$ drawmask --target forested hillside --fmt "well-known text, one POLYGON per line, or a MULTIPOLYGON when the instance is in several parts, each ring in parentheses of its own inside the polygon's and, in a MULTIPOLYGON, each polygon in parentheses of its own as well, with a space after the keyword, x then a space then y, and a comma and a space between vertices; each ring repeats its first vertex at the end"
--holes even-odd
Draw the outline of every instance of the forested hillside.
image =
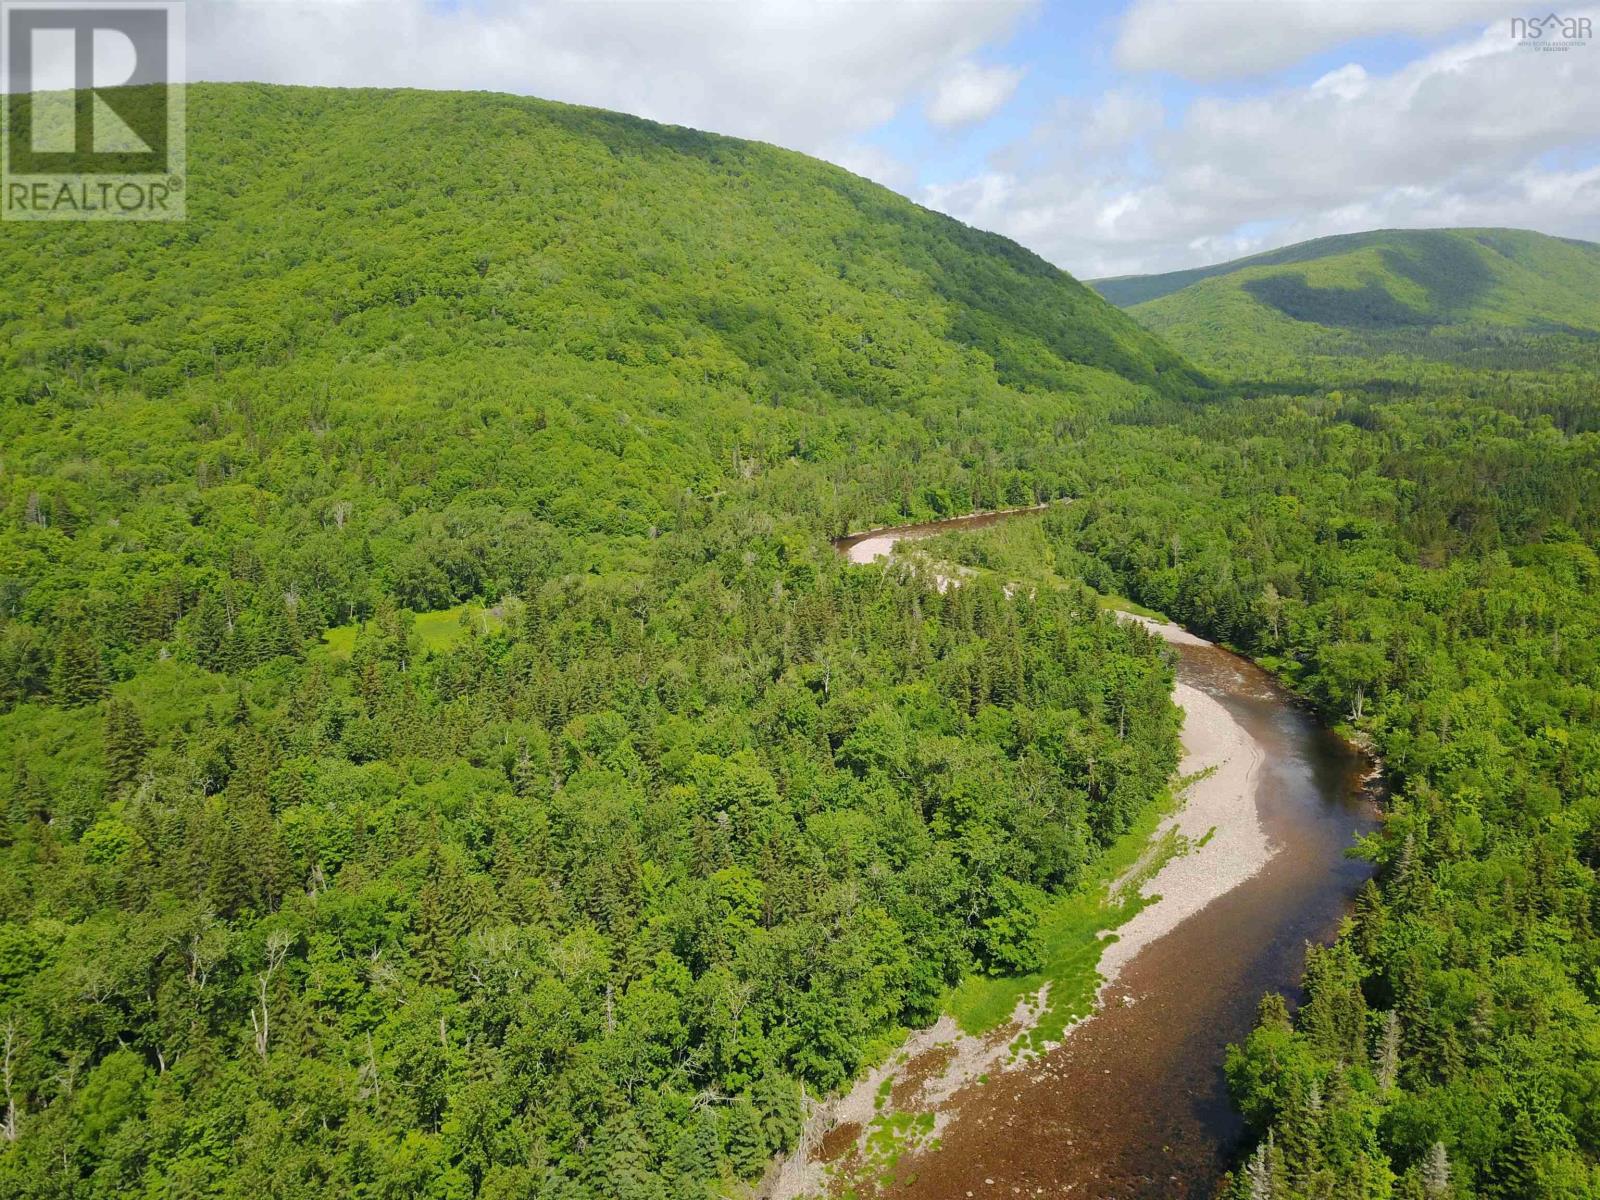
POLYGON ((1513 229, 1387 230, 1318 239, 1216 266, 1158 275, 1096 280, 1092 286, 1201 365, 1252 380, 1368 379, 1375 370, 1405 377, 1419 361, 1454 364, 1473 370, 1542 369, 1575 361, 1591 372, 1600 360, 1600 245, 1513 229))
POLYGON ((1336 946, 1311 956, 1307 1002, 1293 1019, 1279 996, 1263 1002, 1260 1027, 1228 1061, 1230 1082, 1259 1142, 1224 1194, 1242 1200, 1366 1197, 1576 1200, 1600 1194, 1600 714, 1600 555, 1600 434, 1558 430, 1551 414, 1578 400, 1552 389, 1545 411, 1529 410, 1520 385, 1482 379, 1472 400, 1442 384, 1426 399, 1353 398, 1341 390, 1236 401, 1116 433, 1114 464, 1079 503, 1049 513, 1041 525, 996 530, 950 550, 965 563, 1008 573, 1048 569, 1142 601, 1255 657, 1382 756, 1392 790, 1384 831, 1360 849, 1379 866, 1336 946))
POLYGON ((1364 847, 1379 874, 1335 948, 1314 954, 1303 1008, 1272 999, 1228 1071, 1257 1140, 1228 1189, 1239 1197, 1583 1198, 1600 1194, 1600 557, 1600 414, 1592 247, 1503 230, 1370 235, 1197 281, 1138 308, 1178 350, 1035 256, 802 155, 608 114, 493 95, 192 87, 189 220, 178 225, 0 225, 0 1196, 689 1198, 734 1192, 795 1138, 803 1098, 838 1086, 932 1016, 963 975, 1028 973, 1038 965, 1040 906, 1078 881, 1163 790, 1177 760, 1170 664, 1145 635, 1113 625, 1082 586, 1008 593, 982 580, 943 593, 910 568, 848 567, 824 539, 856 527, 1070 497, 1035 524, 973 539, 961 553, 1002 566, 1008 554, 1145 602, 1253 655, 1384 757, 1395 789, 1385 831, 1364 847))
POLYGON ((1114 626, 1083 590, 1029 600, 841 563, 823 538, 851 527, 1074 495, 1088 433, 1195 394, 1201 377, 1128 318, 1037 257, 801 155, 607 114, 506 97, 228 86, 189 90, 189 220, 183 224, 0 226, 0 787, 0 1196, 703 1196, 754 1176, 796 1135, 803 1094, 838 1087, 969 972, 1025 972, 1037 965, 1039 902, 1071 884, 1165 787, 1177 755, 1170 667, 1147 637, 1114 626))
POLYGON ((1600 665, 1599 659, 1600 393, 1598 247, 1511 231, 1447 231, 1329 239, 1256 260, 1135 307, 1137 315, 1224 372, 1231 399, 1118 434, 1119 467, 1053 523, 1058 571, 1131 595, 1257 658, 1381 753, 1394 790, 1384 833, 1362 849, 1380 869, 1335 948, 1311 958, 1309 1002, 1293 1020, 1277 997, 1264 1002, 1260 1027, 1228 1063, 1234 1091, 1261 1140, 1235 1182, 1238 1197, 1590 1197, 1600 1192, 1600 665), (1407 332, 1321 310, 1294 322, 1250 285, 1298 274, 1336 292, 1339 278, 1373 296, 1432 315, 1407 332))

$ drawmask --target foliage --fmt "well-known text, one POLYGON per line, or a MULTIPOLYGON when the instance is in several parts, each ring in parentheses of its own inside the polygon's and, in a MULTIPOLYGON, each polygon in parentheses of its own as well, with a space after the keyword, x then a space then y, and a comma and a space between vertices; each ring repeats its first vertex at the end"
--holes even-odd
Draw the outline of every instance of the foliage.
POLYGON ((1156 643, 1105 618, 1082 587, 1027 599, 986 584, 942 593, 916 571, 847 567, 823 539, 846 528, 1059 497, 1076 486, 1067 446, 1107 415, 1198 392, 1200 378, 1158 340, 1040 259, 801 155, 597 112, 508 97, 199 85, 189 90, 190 220, 175 226, 7 226, 0 233, 0 443, 0 1025, 7 1048, 0 1195, 692 1197, 757 1174, 798 1136, 803 1096, 842 1085, 895 1028, 928 1020, 963 975, 1030 968, 1040 907, 1071 889, 1162 792, 1177 756, 1170 668, 1156 643))
POLYGON ((1153 641, 1104 617, 1082 579, 1249 651, 1385 757, 1397 790, 1383 832, 1362 847, 1380 871, 1337 944, 1311 955, 1301 1011, 1270 1000, 1228 1070, 1260 1141, 1230 1187, 1248 1196, 1585 1196, 1600 1192, 1600 656, 1600 451, 1593 248, 1501 230, 1377 236, 1212 276, 1152 301, 1138 315, 1233 382, 1211 389, 1179 353, 1034 256, 801 155, 592 111, 499 96, 207 86, 190 89, 190 221, 169 226, 7 224, 0 232, 0 787, 0 1195, 699 1197, 755 1174, 797 1136, 805 1097, 844 1084, 896 1029, 1016 985, 1005 971, 1077 972, 1058 949, 1082 912, 1063 902, 1162 796, 1177 756, 1170 667, 1153 641), (916 567, 847 567, 823 540, 847 529, 1066 497, 1036 523, 965 541, 950 556, 1059 585, 1009 592, 987 577, 942 592, 916 567))
MULTIPOLYGON (((1538 366, 1509 354, 1510 370, 1477 371, 1416 358, 1388 360, 1412 380, 1405 392, 1339 374, 1287 396, 1249 384, 1228 400, 1119 432, 1113 466, 1087 487, 1084 501, 1048 513, 1039 533, 1055 572, 1127 594, 1257 658, 1381 756, 1393 791, 1382 831, 1359 848, 1379 869, 1336 945, 1309 956, 1304 1007, 1292 1019, 1280 1001, 1267 1004, 1257 1031, 1229 1058, 1234 1093, 1261 1140, 1229 1188, 1240 1197, 1579 1197, 1600 1193, 1600 885, 1600 659, 1596 659, 1600 460, 1592 372, 1581 359, 1538 366)), ((1006 542, 984 552, 1003 568, 1006 542)))

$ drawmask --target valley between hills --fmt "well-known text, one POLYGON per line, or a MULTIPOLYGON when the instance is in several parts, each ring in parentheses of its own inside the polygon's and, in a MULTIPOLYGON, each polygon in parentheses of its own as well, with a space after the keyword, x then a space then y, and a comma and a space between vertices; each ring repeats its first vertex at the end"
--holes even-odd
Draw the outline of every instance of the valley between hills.
POLYGON ((803 154, 613 113, 491 93, 200 84, 189 87, 187 221, 0 226, 0 1195, 678 1200, 779 1195, 1573 1198, 1600 1195, 1600 405, 1600 246, 1513 229, 1382 230, 1319 240, 1196 271, 1080 282, 1033 253, 803 154), (853 563, 838 539, 1006 509, 1025 513, 903 542, 888 559, 853 563))

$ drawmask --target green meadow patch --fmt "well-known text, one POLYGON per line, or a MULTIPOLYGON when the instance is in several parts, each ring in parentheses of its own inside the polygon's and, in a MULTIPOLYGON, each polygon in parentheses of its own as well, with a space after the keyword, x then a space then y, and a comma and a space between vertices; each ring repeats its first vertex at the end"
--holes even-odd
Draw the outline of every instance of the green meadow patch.
MULTIPOLYGON (((445 652, 465 638, 471 625, 476 625, 480 632, 492 632, 503 627, 504 617, 494 610, 471 604, 462 604, 445 609, 414 614, 413 631, 419 645, 425 651, 445 652)), ((360 629, 373 623, 369 621, 328 628, 321 639, 333 657, 347 660, 353 652, 360 629)))
POLYGON ((1071 1023, 1089 1014, 1102 978, 1097 967, 1104 950, 1115 938, 1114 931, 1159 897, 1142 897, 1142 888, 1168 861, 1190 849, 1188 840, 1172 828, 1157 836, 1157 829, 1177 805, 1173 797, 1194 780, 1183 780, 1177 790, 1149 807, 1133 828, 1116 841, 1074 890, 1047 901, 1040 913, 1040 930, 1044 945, 1043 968, 1029 975, 1000 977, 971 974, 948 992, 943 1005, 967 1034, 980 1035, 1002 1026, 1011 1016, 1020 1000, 1049 985, 1044 1009, 1036 1024, 1012 1049, 1040 1050, 1047 1042, 1059 1040, 1071 1023))
POLYGON ((1120 611, 1125 612, 1164 624, 1174 623, 1170 617, 1160 611, 1147 607, 1121 595, 1097 592, 1097 602, 1102 610, 1114 613, 1120 611))

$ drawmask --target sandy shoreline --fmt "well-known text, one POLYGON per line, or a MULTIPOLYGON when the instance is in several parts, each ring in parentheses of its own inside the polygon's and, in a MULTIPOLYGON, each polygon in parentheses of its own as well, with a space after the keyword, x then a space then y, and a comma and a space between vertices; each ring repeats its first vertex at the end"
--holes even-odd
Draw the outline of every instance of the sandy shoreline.
POLYGON ((1180 770, 1186 775, 1214 767, 1211 774, 1190 786, 1182 807, 1157 830, 1157 838, 1173 828, 1189 842, 1189 852, 1171 858, 1141 889, 1143 895, 1160 897, 1117 930, 1117 938, 1101 957, 1102 995, 1139 951, 1260 871, 1272 857, 1272 848, 1256 812, 1255 789, 1262 758, 1261 750, 1215 699, 1182 682, 1175 687, 1175 700, 1185 711, 1183 738, 1185 754, 1180 770))
MULTIPOLYGON (((1098 967, 1102 978, 1095 1013, 1101 1011, 1117 978, 1140 951, 1260 871, 1274 853, 1258 815, 1256 791, 1264 751, 1218 700, 1187 683, 1177 682, 1173 699, 1184 712, 1180 773, 1185 777, 1201 776, 1187 787, 1175 812, 1162 823, 1151 840, 1151 854, 1170 829, 1187 839, 1188 852, 1169 859, 1141 888, 1141 895, 1156 898, 1108 938, 1098 967)), ((865 1075, 847 1092, 813 1110, 797 1150, 774 1167, 760 1193, 774 1200, 791 1200, 822 1193, 828 1184, 824 1158, 837 1158, 850 1143, 860 1152, 879 1107, 880 1088, 892 1086, 894 1109, 935 1113, 935 1138, 955 1115, 950 1098, 984 1075, 994 1076, 1021 1064, 1027 1057, 1010 1054, 1013 1041, 1036 1023, 1046 998, 1043 991, 1020 1002, 1010 1024, 983 1037, 962 1034, 950 1016, 912 1035, 889 1061, 865 1075), (826 1144, 833 1153, 819 1153, 826 1144)), ((1179 626, 1118 612, 1118 619, 1135 622, 1172 644, 1209 645, 1179 626)), ((1096 1014, 1092 1013, 1067 1029, 1065 1038, 1096 1014)))
MULTIPOLYGON (((1143 895, 1161 897, 1123 925, 1101 959, 1102 997, 1125 965, 1143 948, 1222 895, 1239 886, 1265 867, 1274 852, 1258 814, 1256 790, 1263 756, 1262 748, 1215 697, 1179 680, 1174 686, 1174 701, 1185 712, 1181 743, 1185 754, 1179 769, 1184 777, 1210 770, 1209 774, 1190 785, 1178 810, 1157 830, 1156 839, 1172 828, 1189 841, 1190 851, 1169 860, 1142 888, 1143 895)), ((1117 618, 1138 623, 1170 644, 1206 645, 1210 644, 1179 626, 1119 612, 1117 618)))
POLYGON ((899 541, 934 535, 937 531, 929 527, 937 525, 948 526, 950 530, 958 529, 963 525, 1043 511, 1062 501, 1049 501, 1039 504, 1002 509, 980 510, 954 517, 936 519, 917 525, 888 525, 850 532, 835 540, 835 545, 841 542, 850 543, 844 551, 849 562, 858 565, 864 565, 888 556, 899 541))

